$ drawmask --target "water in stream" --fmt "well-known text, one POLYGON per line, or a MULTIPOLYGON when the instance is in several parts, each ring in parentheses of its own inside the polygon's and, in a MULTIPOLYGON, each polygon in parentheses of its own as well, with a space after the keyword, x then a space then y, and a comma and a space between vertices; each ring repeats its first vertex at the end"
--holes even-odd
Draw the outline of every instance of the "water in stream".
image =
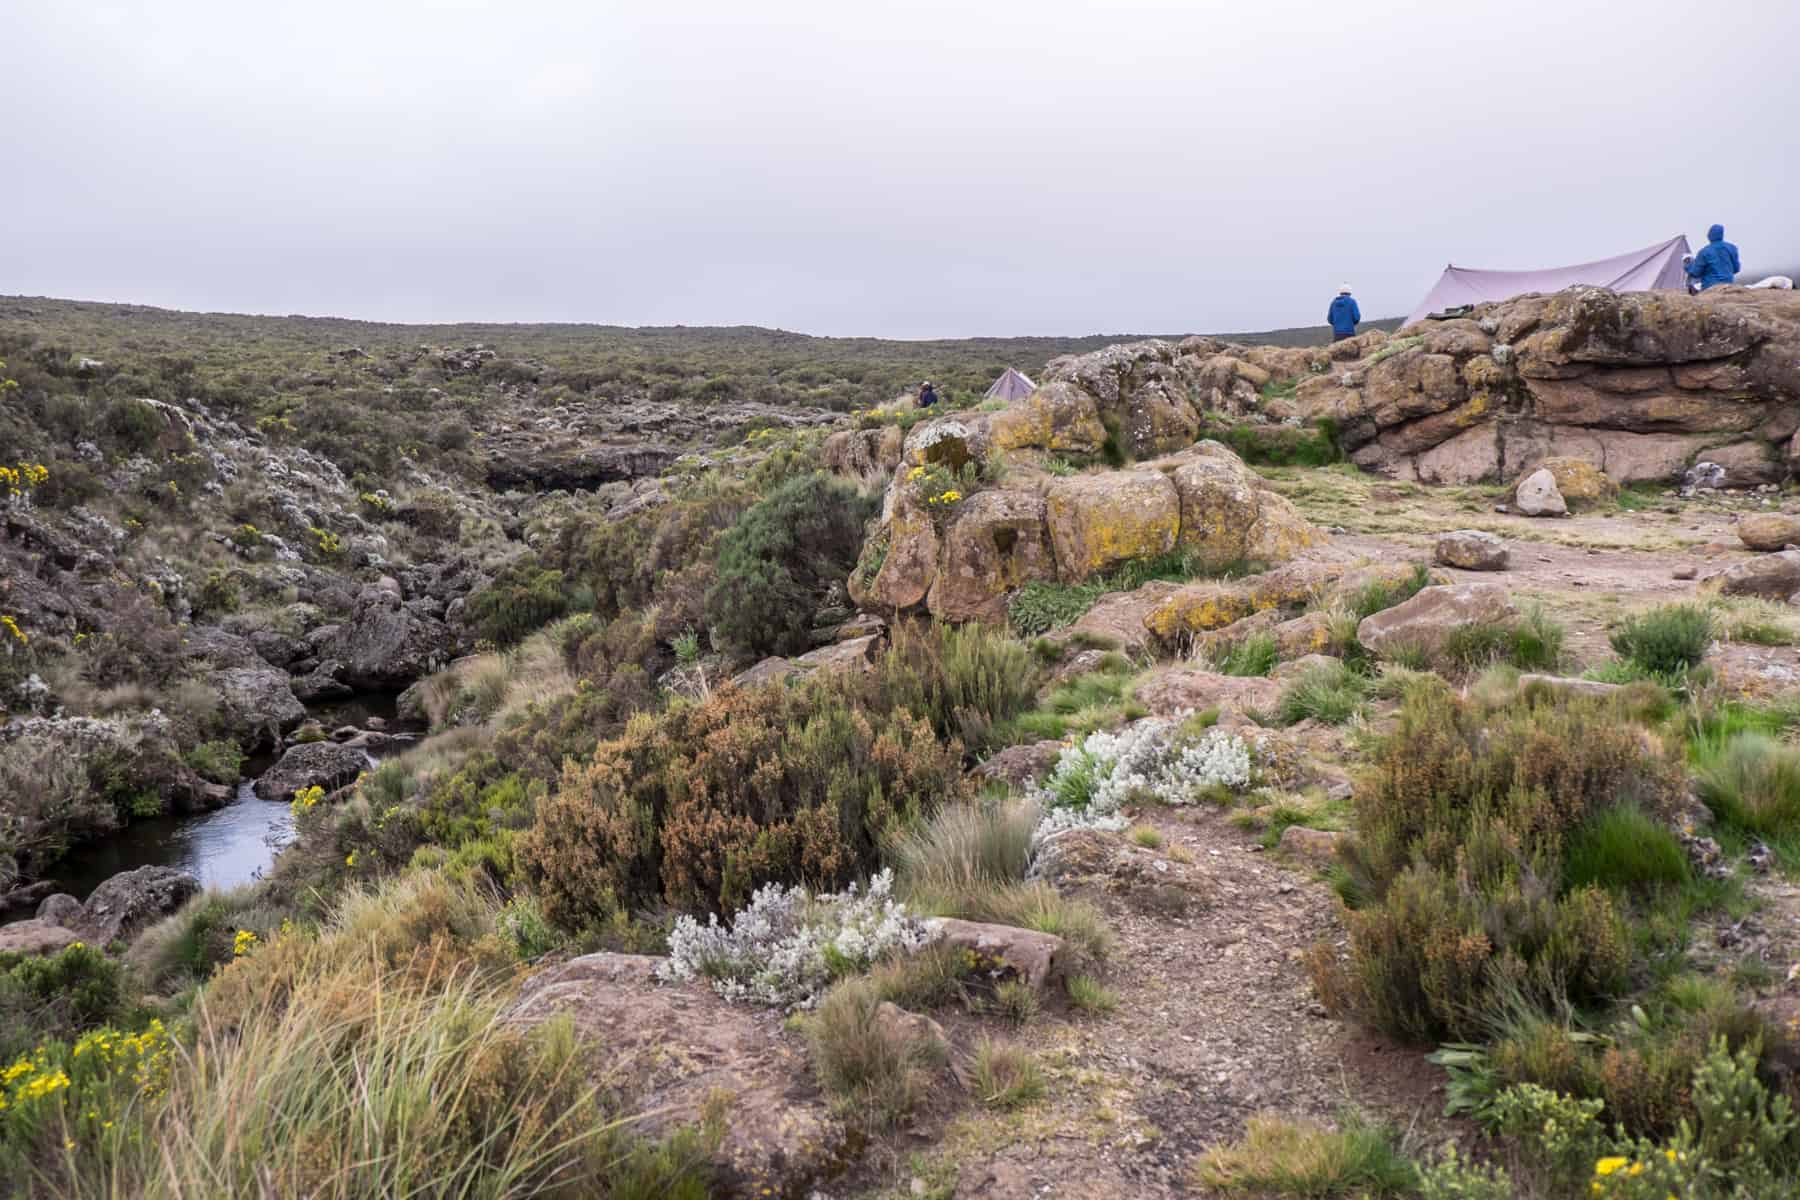
MULTIPOLYGON (((247 759, 233 801, 216 810, 188 815, 136 820, 115 834, 75 847, 50 873, 60 891, 85 899, 98 885, 114 874, 148 865, 167 866, 192 872, 206 888, 224 889, 253 881, 266 871, 292 834, 292 820, 287 802, 263 800, 253 792, 253 779, 274 764, 278 755, 264 754, 247 759)), ((312 716, 328 730, 344 725, 363 726, 369 717, 382 717, 389 732, 414 732, 395 720, 394 695, 374 694, 312 707, 312 716)), ((33 916, 31 907, 0 915, 0 924, 33 916)))

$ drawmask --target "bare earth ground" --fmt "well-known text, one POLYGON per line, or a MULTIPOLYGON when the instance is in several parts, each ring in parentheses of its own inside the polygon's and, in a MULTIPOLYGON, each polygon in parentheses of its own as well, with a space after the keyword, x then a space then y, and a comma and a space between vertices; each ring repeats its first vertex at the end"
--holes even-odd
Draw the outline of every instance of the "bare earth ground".
POLYGON ((1264 1110, 1329 1121, 1348 1104, 1387 1118, 1431 1146, 1448 1138, 1434 1071, 1413 1051, 1384 1043, 1327 1016, 1312 994, 1300 956, 1314 941, 1339 935, 1332 893, 1308 871, 1268 854, 1217 810, 1163 809, 1143 816, 1167 838, 1163 855, 1190 854, 1203 885, 1204 905, 1184 919, 1136 912, 1119 903, 1102 903, 1118 938, 1107 980, 1120 1002, 1111 1016, 1040 1018, 1017 1031, 1016 1041, 1033 1051, 1047 1071, 1047 1098, 1012 1115, 967 1108, 932 1143, 920 1139, 865 1196, 975 1197, 1014 1200, 1030 1197, 1158 1197, 1196 1194, 1185 1177, 1201 1149, 1240 1137, 1246 1118, 1264 1110))
MULTIPOLYGON (((1247 1118, 1262 1111, 1329 1122, 1352 1106, 1397 1128, 1410 1152, 1427 1151, 1469 1130, 1441 1116, 1440 1074, 1417 1049, 1395 1046, 1328 1015, 1313 996, 1301 957, 1318 939, 1342 940, 1334 896, 1309 868, 1267 852, 1218 810, 1160 809, 1138 815, 1167 839, 1160 855, 1191 860, 1205 903, 1185 917, 1141 913, 1111 898, 1100 898, 1119 940, 1106 979, 1120 1001, 1111 1015, 1046 1014, 1013 1034, 1044 1066, 1049 1094, 1034 1106, 1001 1114, 967 1103, 899 1138, 855 1179, 829 1191, 830 1196, 1024 1198, 1200 1195, 1190 1171, 1201 1150, 1240 1138, 1247 1118)), ((1513 559, 1506 573, 1443 572, 1504 583, 1522 600, 1542 602, 1569 630, 1569 649, 1582 667, 1608 658, 1607 621, 1634 609, 1696 596, 1695 580, 1746 554, 1731 529, 1738 514, 1763 508, 1757 496, 1663 502, 1651 510, 1538 521, 1492 511, 1500 495, 1484 489, 1428 489, 1318 471, 1271 472, 1273 482, 1317 522, 1340 529, 1334 544, 1377 558, 1427 558, 1436 533, 1457 528, 1485 528, 1509 540, 1513 559)), ((1800 888, 1771 874, 1750 882, 1762 909, 1741 922, 1719 914, 1694 933, 1695 961, 1725 970, 1748 954, 1763 958, 1779 987, 1800 946, 1800 888)), ((1800 681, 1800 649, 1723 644, 1714 651, 1714 666, 1734 686, 1760 693, 1784 691, 1800 681)))

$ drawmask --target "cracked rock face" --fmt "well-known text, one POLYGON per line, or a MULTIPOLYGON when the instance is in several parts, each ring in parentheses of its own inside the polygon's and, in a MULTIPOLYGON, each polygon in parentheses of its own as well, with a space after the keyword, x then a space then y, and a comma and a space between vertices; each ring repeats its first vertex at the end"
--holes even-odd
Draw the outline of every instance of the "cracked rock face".
MULTIPOLYGON (((1349 374, 1357 383, 1325 375, 1301 381, 1296 396, 1303 416, 1334 419, 1353 461, 1371 471, 1422 482, 1458 484, 1514 480, 1557 459, 1582 460, 1617 484, 1673 481, 1702 457, 1727 466, 1727 486, 1747 486, 1783 475, 1800 413, 1800 298, 1727 286, 1696 297, 1664 292, 1618 294, 1594 287, 1482 305, 1466 320, 1418 323, 1369 354, 1349 374)), ((1568 481, 1565 471, 1556 471, 1558 488, 1568 481)))

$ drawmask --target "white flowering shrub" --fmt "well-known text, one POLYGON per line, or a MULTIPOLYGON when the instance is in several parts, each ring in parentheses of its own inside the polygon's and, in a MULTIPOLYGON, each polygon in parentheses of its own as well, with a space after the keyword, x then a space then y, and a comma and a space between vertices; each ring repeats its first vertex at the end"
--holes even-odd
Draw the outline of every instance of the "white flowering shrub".
POLYGON ((671 982, 705 978, 719 995, 729 1000, 786 1008, 810 1007, 835 979, 867 967, 890 954, 916 952, 935 940, 939 934, 892 897, 893 872, 885 870, 876 875, 863 893, 854 884, 846 892, 813 896, 802 888, 769 883, 755 892, 749 905, 723 925, 714 914, 705 925, 688 915, 679 918, 669 938, 669 957, 658 969, 659 976, 671 982))
POLYGON ((1127 822, 1119 810, 1135 795, 1177 805, 1191 803, 1203 792, 1219 785, 1238 790, 1250 783, 1251 754, 1244 740, 1223 730, 1210 729, 1196 741, 1184 743, 1176 736, 1182 719, 1143 719, 1115 733, 1096 731, 1079 745, 1064 750, 1036 797, 1045 814, 1034 836, 1037 841, 1070 828, 1124 829, 1127 822))

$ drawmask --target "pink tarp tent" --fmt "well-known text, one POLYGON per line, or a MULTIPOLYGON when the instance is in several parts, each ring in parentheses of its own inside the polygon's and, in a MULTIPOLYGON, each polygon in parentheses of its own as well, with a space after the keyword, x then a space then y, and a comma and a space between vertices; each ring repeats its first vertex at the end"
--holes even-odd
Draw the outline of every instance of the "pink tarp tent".
POLYGON ((1027 377, 1009 366, 989 388, 985 394, 985 398, 1011 401, 1023 398, 1035 391, 1036 385, 1027 377))
POLYGON ((1407 326, 1425 318, 1427 314, 1452 307, 1505 299, 1527 293, 1552 293, 1577 284, 1605 286, 1616 291, 1640 291, 1658 289, 1680 289, 1685 286, 1683 260, 1690 252, 1686 237, 1679 236, 1658 245, 1608 259, 1560 268, 1522 271, 1481 270, 1448 266, 1436 284, 1405 321, 1407 326))

